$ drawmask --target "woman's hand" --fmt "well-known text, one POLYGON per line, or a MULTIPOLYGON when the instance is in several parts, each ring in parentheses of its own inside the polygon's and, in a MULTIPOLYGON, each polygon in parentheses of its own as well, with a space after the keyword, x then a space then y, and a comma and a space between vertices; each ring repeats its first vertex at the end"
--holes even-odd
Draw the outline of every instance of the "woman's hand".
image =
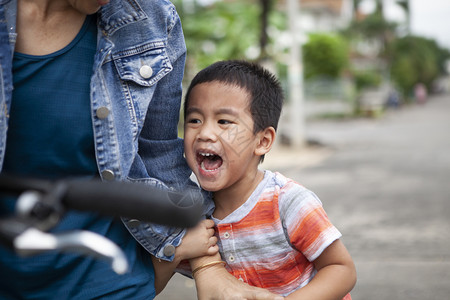
MULTIPOLYGON (((199 270, 194 277, 197 289, 197 295, 199 300, 283 300, 284 298, 261 288, 253 287, 237 279, 232 275, 220 264, 216 264, 199 270)), ((191 260, 191 267, 194 269, 213 261, 217 261, 220 260, 220 255, 210 256, 191 260)))

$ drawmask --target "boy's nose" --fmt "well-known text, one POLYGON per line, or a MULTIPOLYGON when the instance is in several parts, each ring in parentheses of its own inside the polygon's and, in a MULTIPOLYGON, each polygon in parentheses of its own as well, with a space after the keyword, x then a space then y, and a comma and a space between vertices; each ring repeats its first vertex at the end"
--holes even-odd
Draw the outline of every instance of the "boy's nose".
POLYGON ((217 134, 215 129, 214 126, 213 126, 209 124, 204 124, 201 129, 199 133, 198 138, 203 141, 216 141, 217 139, 217 134))

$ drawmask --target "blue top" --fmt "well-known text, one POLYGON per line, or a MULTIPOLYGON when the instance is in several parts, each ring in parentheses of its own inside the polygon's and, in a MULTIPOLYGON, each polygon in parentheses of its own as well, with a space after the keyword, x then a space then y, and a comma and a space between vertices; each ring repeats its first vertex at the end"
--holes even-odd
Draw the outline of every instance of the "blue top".
POLYGON ((35 56, 18 53, 14 53, 13 66, 13 99, 11 107, 4 166, 3 172, 21 175, 40 176, 44 175, 49 177, 58 178, 65 176, 92 176, 97 173, 94 146, 92 123, 90 113, 90 81, 96 48, 96 31, 95 18, 91 17, 84 24, 81 30, 74 40, 66 47, 52 54, 41 56, 35 56))
MULTIPOLYGON (((89 86, 96 49, 96 18, 92 16, 87 18, 79 34, 68 46, 52 54, 43 56, 34 56, 15 53, 13 63, 13 80, 15 88, 12 102, 4 168, 5 172, 27 175, 42 175, 50 177, 77 176, 93 177, 97 172, 90 107, 90 90, 89 86)), ((131 271, 124 275, 116 275, 108 263, 97 259, 73 254, 48 253, 23 259, 0 246, 0 299, 30 298, 37 299, 86 299, 106 297, 110 299, 150 299, 154 297, 154 274, 150 255, 144 251, 128 232, 120 221, 102 217, 92 213, 69 212, 51 232, 58 232, 79 229, 93 231, 110 239, 121 247, 130 263, 131 271)))

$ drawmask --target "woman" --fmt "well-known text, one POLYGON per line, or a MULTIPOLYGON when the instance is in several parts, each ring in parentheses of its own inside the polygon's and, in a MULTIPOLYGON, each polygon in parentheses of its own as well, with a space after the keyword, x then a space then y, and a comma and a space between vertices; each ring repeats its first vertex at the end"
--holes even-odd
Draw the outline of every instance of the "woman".
MULTIPOLYGON (((172 4, 166 1, 133 0, 0 0, 0 54, 1 72, 0 159, 3 163, 2 172, 20 175, 56 178, 69 177, 100 177, 104 180, 124 180, 137 181, 161 187, 183 188, 190 184, 189 178, 190 172, 182 156, 182 142, 177 137, 177 127, 186 49, 179 18, 172 4)), ((94 214, 69 212, 53 231, 64 231, 78 229, 90 230, 105 236, 118 244, 124 250, 131 265, 131 272, 120 276, 113 273, 107 265, 92 258, 51 253, 29 258, 21 258, 0 247, 0 298, 61 298, 80 299, 93 298, 124 299, 153 298, 155 294, 153 270, 150 253, 160 260, 173 260, 176 247, 180 245, 185 230, 142 224, 137 220, 123 220, 123 224, 94 214)), ((251 289, 229 277, 222 266, 213 266, 202 271, 197 282, 200 298, 227 299, 231 294, 252 299, 272 299, 272 295, 264 291, 251 289), (211 272, 223 281, 223 285, 211 284, 211 272)), ((202 265, 211 258, 205 257, 190 261, 193 266, 202 265)), ((2 212, 10 210, 11 206, 3 205, 2 212)))

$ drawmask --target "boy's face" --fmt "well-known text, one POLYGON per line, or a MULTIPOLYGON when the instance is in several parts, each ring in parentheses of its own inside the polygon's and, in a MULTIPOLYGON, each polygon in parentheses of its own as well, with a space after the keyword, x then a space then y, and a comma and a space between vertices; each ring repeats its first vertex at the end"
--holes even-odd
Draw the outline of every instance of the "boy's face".
POLYGON ((258 135, 253 133, 253 121, 249 108, 249 94, 241 88, 216 81, 196 85, 191 91, 186 112, 184 138, 186 159, 201 185, 205 190, 216 191, 228 188, 245 181, 245 177, 253 173, 247 171, 251 168, 258 165, 259 156, 255 155, 255 150, 258 144, 258 135))

